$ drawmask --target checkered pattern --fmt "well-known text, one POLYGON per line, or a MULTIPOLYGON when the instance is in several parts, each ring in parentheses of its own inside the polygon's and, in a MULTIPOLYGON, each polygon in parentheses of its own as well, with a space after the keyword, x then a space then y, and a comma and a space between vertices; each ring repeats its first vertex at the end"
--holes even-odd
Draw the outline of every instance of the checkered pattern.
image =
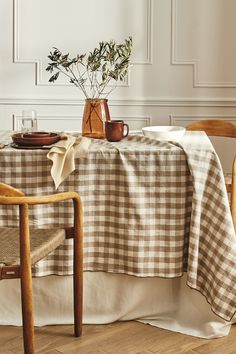
MULTIPOLYGON (((59 188, 58 192, 73 190, 79 192, 84 205, 84 271, 102 271, 128 274, 143 277, 163 277, 168 278, 179 277, 187 270, 187 284, 192 288, 199 290, 211 305, 214 312, 229 321, 236 310, 236 240, 231 217, 221 168, 217 157, 205 133, 187 132, 181 143, 161 142, 137 135, 131 136, 118 143, 111 143, 104 140, 93 140, 90 146, 88 157, 76 160, 76 169, 59 188)), ((54 184, 50 175, 51 162, 46 158, 47 150, 18 150, 7 147, 0 151, 0 180, 22 190, 28 195, 42 195, 55 193, 54 184)), ((45 228, 50 227, 71 226, 73 219, 73 210, 71 201, 55 205, 33 206, 30 212, 32 226, 45 228)), ((34 272, 35 276, 43 276, 51 274, 67 275, 72 273, 72 240, 66 240, 65 244, 46 258, 37 263, 34 272)), ((0 209, 0 226, 17 226, 18 210, 14 207, 5 207, 0 209)), ((0 142, 10 142, 9 133, 0 133, 0 142)))

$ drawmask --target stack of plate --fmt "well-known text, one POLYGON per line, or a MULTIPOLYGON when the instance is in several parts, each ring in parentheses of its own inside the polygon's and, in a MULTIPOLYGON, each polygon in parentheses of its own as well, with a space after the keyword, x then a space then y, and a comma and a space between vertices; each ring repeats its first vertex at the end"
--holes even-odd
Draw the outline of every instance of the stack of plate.
POLYGON ((12 146, 18 148, 28 148, 30 149, 35 148, 41 148, 44 146, 48 146, 55 143, 61 139, 60 135, 56 133, 44 132, 34 132, 30 133, 17 133, 12 135, 12 138, 13 142, 12 146))

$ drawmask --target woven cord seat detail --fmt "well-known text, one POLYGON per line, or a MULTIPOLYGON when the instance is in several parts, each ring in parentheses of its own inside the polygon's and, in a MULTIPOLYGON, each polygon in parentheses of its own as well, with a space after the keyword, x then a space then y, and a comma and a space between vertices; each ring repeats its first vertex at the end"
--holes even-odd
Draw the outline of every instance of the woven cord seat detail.
MULTIPOLYGON (((65 230, 61 229, 31 229, 30 231, 31 261, 32 265, 50 253, 64 241, 66 237, 65 230)), ((20 265, 20 259, 19 236, 19 230, 16 228, 0 228, 0 264, 7 266, 20 265)))

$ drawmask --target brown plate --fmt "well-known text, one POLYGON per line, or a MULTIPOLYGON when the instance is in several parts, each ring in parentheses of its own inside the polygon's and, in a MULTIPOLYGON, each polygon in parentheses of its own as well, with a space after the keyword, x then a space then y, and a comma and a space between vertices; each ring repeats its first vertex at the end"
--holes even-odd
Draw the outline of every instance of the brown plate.
POLYGON ((37 132, 23 133, 23 138, 38 138, 47 137, 51 135, 51 133, 42 131, 35 131, 37 132))
POLYGON ((48 150, 52 147, 50 146, 41 145, 37 146, 33 146, 25 145, 27 146, 22 145, 14 144, 16 143, 11 143, 10 146, 16 149, 32 150, 40 149, 43 150, 48 150))
POLYGON ((61 139, 60 135, 56 133, 47 133, 47 135, 44 134, 46 133, 40 134, 34 134, 36 133, 28 134, 17 133, 12 135, 12 139, 15 144, 19 146, 22 146, 27 147, 25 146, 31 147, 35 146, 39 147, 45 145, 50 145, 55 143, 61 139))

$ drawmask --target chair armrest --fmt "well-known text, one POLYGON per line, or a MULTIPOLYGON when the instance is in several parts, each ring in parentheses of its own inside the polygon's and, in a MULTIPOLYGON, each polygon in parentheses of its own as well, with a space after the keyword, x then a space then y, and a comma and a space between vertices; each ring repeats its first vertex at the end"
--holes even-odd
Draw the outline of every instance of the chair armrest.
POLYGON ((67 200, 70 199, 80 199, 78 193, 74 192, 63 192, 65 193, 61 193, 44 196, 0 196, 0 205, 19 205, 28 204, 28 205, 45 204, 54 203, 67 200))

